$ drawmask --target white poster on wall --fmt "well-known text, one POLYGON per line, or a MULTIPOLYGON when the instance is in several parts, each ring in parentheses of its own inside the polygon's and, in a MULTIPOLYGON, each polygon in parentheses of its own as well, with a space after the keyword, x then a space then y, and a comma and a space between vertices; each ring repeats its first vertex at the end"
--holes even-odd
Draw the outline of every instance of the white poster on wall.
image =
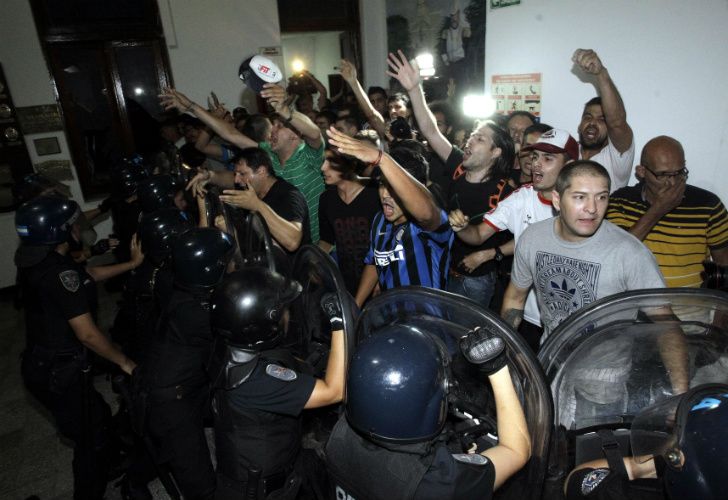
POLYGON ((525 74, 511 74, 493 75, 491 81, 491 95, 496 103, 496 112, 500 114, 509 114, 515 111, 526 111, 538 117, 541 113, 541 91, 542 73, 527 73, 525 74))

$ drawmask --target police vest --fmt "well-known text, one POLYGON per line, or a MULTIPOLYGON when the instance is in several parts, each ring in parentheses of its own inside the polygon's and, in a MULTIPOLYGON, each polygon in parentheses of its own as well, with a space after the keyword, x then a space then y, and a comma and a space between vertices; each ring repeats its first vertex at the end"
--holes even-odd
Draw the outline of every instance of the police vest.
POLYGON ((326 446, 326 455, 327 469, 331 477, 336 500, 352 500, 397 498, 403 500, 413 499, 417 489, 434 458, 432 442, 420 443, 402 446, 403 452, 395 452, 369 442, 357 434, 348 424, 343 415, 334 427, 326 446))
MULTIPOLYGON (((244 364, 245 371, 227 370, 223 367, 213 365, 209 367, 211 373, 226 373, 235 379, 213 382, 215 389, 213 406, 215 413, 216 449, 218 460, 218 472, 236 481, 247 482, 249 469, 260 469, 262 479, 277 473, 291 469, 300 449, 301 435, 301 418, 253 409, 232 408, 226 396, 227 391, 234 392, 236 387, 245 384, 258 363, 273 363, 287 368, 296 369, 298 364, 287 350, 272 350, 256 353, 244 364), (245 373, 241 380, 241 373, 245 373)), ((216 351, 223 348, 233 352, 235 348, 218 341, 216 351)))

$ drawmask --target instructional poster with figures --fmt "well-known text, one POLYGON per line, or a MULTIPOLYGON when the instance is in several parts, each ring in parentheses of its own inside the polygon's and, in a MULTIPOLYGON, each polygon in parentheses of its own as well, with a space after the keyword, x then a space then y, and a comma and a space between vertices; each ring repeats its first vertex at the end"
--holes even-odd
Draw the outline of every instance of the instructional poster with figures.
POLYGON ((529 73, 527 74, 497 75, 492 75, 491 88, 491 95, 496 103, 496 112, 500 114, 508 114, 514 111, 526 111, 536 116, 540 116, 541 106, 541 73, 529 73))

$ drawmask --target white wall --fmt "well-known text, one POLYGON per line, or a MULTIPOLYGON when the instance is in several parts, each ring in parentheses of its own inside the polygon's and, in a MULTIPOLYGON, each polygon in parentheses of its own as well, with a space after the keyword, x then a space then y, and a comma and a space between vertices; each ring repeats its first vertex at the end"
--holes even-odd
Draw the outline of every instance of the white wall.
POLYGON ((304 63, 304 67, 308 70, 326 87, 329 97, 331 97, 328 82, 328 74, 338 74, 334 67, 339 65, 341 58, 340 37, 341 31, 331 31, 327 32, 295 33, 281 35, 284 65, 282 69, 286 79, 293 74, 292 62, 298 58, 304 63))
MULTIPOLYGON (((243 59, 258 53, 260 47, 281 46, 277 2, 272 0, 218 0, 212 2, 177 0, 158 0, 175 86, 195 101, 204 105, 211 90, 231 109, 243 103, 251 111, 256 110, 254 94, 244 86, 238 77, 238 68, 243 59)), ((282 65, 282 58, 273 58, 277 64, 282 65)))
POLYGON ((360 36, 361 42, 363 78, 360 79, 365 90, 370 86, 380 86, 384 88, 388 88, 388 79, 386 75, 387 65, 386 61, 387 53, 386 0, 360 0, 359 8, 360 18, 360 36))
POLYGON ((486 85, 489 92, 492 74, 543 72, 542 121, 575 133, 584 103, 596 94, 593 86, 581 82, 572 71, 571 55, 576 48, 592 48, 597 51, 620 91, 625 102, 629 121, 635 133, 638 160, 642 146, 652 137, 663 134, 671 135, 683 143, 690 172, 689 183, 711 190, 728 203, 728 183, 725 168, 728 151, 728 101, 725 97, 728 78, 728 58, 725 53, 728 42, 728 3, 724 0, 702 0, 698 3, 675 0, 523 0, 521 5, 488 11, 486 43, 486 85))
MULTIPOLYGON (((259 47, 280 45, 277 3, 271 0, 217 0, 213 2, 191 2, 180 0, 158 0, 175 84, 192 98, 204 103, 211 89, 231 108, 240 104, 244 87, 237 77, 237 69, 243 58, 258 52, 259 47)), ((40 46, 29 3, 25 0, 3 0, 3 14, 0 18, 0 59, 16 106, 30 106, 56 103, 49 73, 40 46)), ((14 285, 15 271, 12 258, 17 244, 13 221, 14 213, 0 214, 0 239, 4 242, 0 247, 0 288, 14 285)), ((37 162, 32 143, 33 138, 54 136, 59 138, 62 153, 52 156, 45 156, 41 159, 71 159, 64 131, 25 136, 32 162, 37 162)), ((78 182, 74 180, 68 183, 75 199, 85 209, 94 207, 99 200, 83 200, 78 182)), ((101 236, 110 232, 110 223, 106 222, 96 228, 101 236)), ((244 101, 252 110, 253 96, 248 90, 244 101)))

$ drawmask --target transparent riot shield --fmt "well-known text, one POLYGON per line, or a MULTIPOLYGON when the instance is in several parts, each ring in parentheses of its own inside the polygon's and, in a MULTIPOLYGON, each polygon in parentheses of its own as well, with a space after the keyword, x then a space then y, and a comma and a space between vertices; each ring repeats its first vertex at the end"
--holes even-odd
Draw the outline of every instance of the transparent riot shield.
POLYGON ((240 247, 244 266, 263 266, 286 276, 290 275, 291 269, 290 260, 287 253, 273 240, 265 220, 258 213, 247 213, 244 220, 243 231, 241 236, 240 247))
POLYGON ((291 326, 286 342, 293 351, 308 362, 314 369, 315 373, 323 374, 331 339, 329 319, 324 316, 320 306, 321 297, 328 292, 336 294, 342 306, 344 329, 346 338, 345 345, 347 363, 353 351, 355 324, 358 314, 356 303, 347 290, 340 272, 332 258, 314 245, 305 245, 299 249, 293 262, 292 278, 301 283, 303 291, 291 308, 291 326))
POLYGON ((233 261, 237 269, 241 268, 243 264, 243 254, 241 244, 243 241, 245 222, 245 216, 248 212, 231 206, 220 201, 219 196, 221 192, 220 188, 215 186, 211 186, 205 195, 205 213, 208 227, 216 227, 222 230, 228 234, 233 238, 235 247, 235 253, 233 257, 233 261))
POLYGON ((485 327, 496 331, 507 343, 508 364, 514 384, 525 412, 532 444, 532 458, 520 473, 511 478, 497 493, 495 498, 536 499, 541 497, 551 431, 552 405, 550 393, 540 366, 525 341, 498 317, 473 302, 458 295, 422 287, 401 287, 384 293, 369 302, 363 310, 357 323, 356 334, 357 342, 376 333, 386 325, 397 324, 426 331, 439 337, 447 347, 452 359, 452 371, 455 382, 450 412, 455 422, 455 430, 467 428, 470 433, 477 432, 493 444, 497 443, 494 405, 489 386, 471 365, 464 360, 457 346, 457 340, 476 326, 485 327))
POLYGON ((728 293, 703 289, 656 289, 623 293, 597 301, 572 316, 556 329, 541 348, 538 356, 551 387, 554 403, 555 440, 549 470, 553 481, 563 480, 574 466, 593 459, 604 458, 596 431, 605 428, 613 430, 617 436, 623 455, 630 454, 629 433, 632 420, 643 409, 700 384, 728 382, 728 293))

